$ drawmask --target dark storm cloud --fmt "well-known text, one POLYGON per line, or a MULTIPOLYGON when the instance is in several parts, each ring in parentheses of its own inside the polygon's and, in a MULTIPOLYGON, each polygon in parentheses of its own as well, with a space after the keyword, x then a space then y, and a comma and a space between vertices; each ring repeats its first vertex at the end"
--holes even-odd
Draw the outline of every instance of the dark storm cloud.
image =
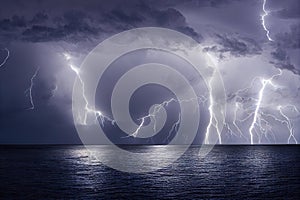
POLYGON ((277 34, 276 36, 276 40, 277 46, 284 48, 293 49, 299 49, 300 47, 300 22, 299 24, 295 24, 291 25, 290 30, 289 32, 285 32, 277 34))
MULTIPOLYGON (((10 56, 6 64, 0 70, 0 143, 80 143, 72 119, 72 86, 76 75, 67 65, 71 63, 78 68, 87 53, 104 39, 122 31, 134 28, 152 26, 169 28, 186 34, 208 46, 205 50, 213 52, 221 58, 228 57, 228 59, 220 61, 220 69, 224 71, 224 82, 226 86, 228 103, 234 104, 235 100, 249 106, 257 95, 257 90, 249 91, 243 95, 244 100, 237 98, 235 92, 242 87, 247 87, 248 81, 252 76, 257 75, 273 74, 273 66, 300 74, 298 61, 295 57, 300 48, 299 13, 299 0, 267 0, 266 8, 270 12, 266 19, 266 24, 274 41, 268 41, 261 23, 262 6, 263 0, 252 1, 228 0, 168 0, 164 1, 152 0, 133 0, 129 1, 117 0, 100 1, 96 0, 29 0, 25 1, 15 0, 1 0, 0 7, 0 49, 6 48, 10 50, 10 56), (30 106, 30 99, 23 93, 30 86, 30 80, 38 65, 41 69, 35 79, 32 93, 35 106, 35 110, 27 110, 30 106), (68 62, 62 53, 69 53, 72 58, 68 62), (272 65, 266 63, 269 58, 272 65), (241 66, 244 73, 240 73, 241 66), (245 57, 254 56, 250 59, 245 57)), ((290 73, 284 73, 282 78, 288 85, 284 94, 283 102, 293 102, 291 95, 299 97, 300 93, 298 79, 293 82, 293 77, 300 77, 290 73)), ((6 57, 6 51, 0 51, 0 62, 6 57)), ((134 58, 127 62, 135 62, 134 58)), ((143 61, 143 57, 138 57, 143 61)))
POLYGON ((33 24, 39 24, 44 23, 49 19, 48 15, 42 12, 38 12, 32 19, 30 22, 33 24))
POLYGON ((202 41, 202 36, 186 23, 185 17, 177 10, 173 8, 167 8, 159 9, 151 6, 149 2, 140 2, 132 1, 122 6, 123 2, 114 1, 111 6, 88 12, 89 13, 75 5, 70 5, 61 13, 55 11, 57 7, 51 7, 42 12, 40 11, 35 14, 31 17, 25 15, 23 16, 15 15, 6 17, 0 20, 0 39, 7 41, 14 41, 18 40, 34 42, 64 41, 76 43, 75 42, 101 38, 106 34, 111 34, 137 27, 154 26, 164 27, 174 29, 184 33, 199 41, 202 41), (53 13, 50 18, 50 12, 53 13))
POLYGON ((275 51, 271 52, 271 56, 275 59, 269 63, 273 63, 276 67, 283 69, 287 69, 291 71, 296 74, 300 74, 300 68, 297 68, 291 63, 290 58, 288 52, 290 50, 300 49, 300 24, 292 24, 290 28, 290 32, 280 33, 276 35, 276 41, 274 45, 275 47, 275 51))
POLYGON ((288 9, 285 8, 285 9, 278 10, 280 11, 275 11, 274 14, 271 14, 278 17, 281 18, 285 19, 300 18, 300 15, 299 8, 295 7, 288 9))
POLYGON ((270 63, 275 65, 278 68, 282 69, 286 69, 290 71, 291 71, 296 74, 300 74, 300 73, 299 69, 296 69, 294 65, 290 63, 290 58, 285 50, 281 49, 282 48, 277 48, 276 51, 270 53, 275 60, 274 61, 270 61, 270 63))
POLYGON ((300 2, 297 0, 290 0, 288 1, 283 1, 275 2, 275 4, 278 3, 280 4, 277 9, 271 12, 270 14, 273 16, 275 16, 284 19, 295 19, 300 18, 300 11, 299 13, 300 7, 300 2))
POLYGON ((219 45, 215 45, 211 47, 208 47, 204 48, 204 51, 208 51, 212 52, 219 53, 221 59, 222 58, 224 57, 223 53, 228 53, 233 56, 239 57, 241 56, 245 56, 261 54, 262 49, 258 43, 254 40, 250 38, 241 37, 237 37, 226 35, 216 34, 217 41, 219 45))

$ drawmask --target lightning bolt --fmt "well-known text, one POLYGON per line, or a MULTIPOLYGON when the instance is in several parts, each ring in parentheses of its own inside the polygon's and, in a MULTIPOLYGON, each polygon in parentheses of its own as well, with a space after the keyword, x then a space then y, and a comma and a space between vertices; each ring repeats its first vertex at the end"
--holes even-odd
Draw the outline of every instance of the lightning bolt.
POLYGON ((1 62, 0 66, 1 68, 4 64, 5 66, 5 64, 7 61, 10 55, 10 51, 6 48, 3 49, 7 52, 7 55, 4 59, 2 63, 1 62))
POLYGON ((83 120, 83 125, 87 125, 87 120, 88 114, 94 114, 96 117, 96 119, 100 119, 102 127, 103 125, 104 127, 104 122, 107 120, 111 122, 112 124, 112 126, 115 122, 115 121, 107 116, 106 116, 99 110, 97 110, 90 108, 87 97, 85 95, 85 91, 84 82, 80 74, 80 69, 71 64, 70 61, 72 59, 71 55, 67 53, 63 53, 63 54, 65 58, 68 62, 68 65, 72 71, 74 71, 80 82, 82 87, 83 94, 83 98, 85 102, 85 112, 83 120))
POLYGON ((167 106, 172 102, 177 102, 177 100, 173 98, 170 99, 159 104, 155 105, 153 111, 147 115, 140 118, 141 122, 136 130, 132 133, 124 137, 137 137, 138 134, 140 130, 144 125, 146 119, 148 118, 152 118, 154 120, 154 124, 153 129, 155 132, 156 128, 156 116, 159 111, 163 108, 167 106))
POLYGON ((180 124, 181 118, 181 113, 178 114, 178 119, 172 126, 165 141, 167 142, 170 137, 173 131, 174 132, 176 133, 178 130, 180 124))
MULTIPOLYGON (((156 117, 159 112, 162 108, 166 108, 170 103, 175 102, 180 103, 185 102, 189 102, 197 100, 200 103, 204 104, 207 100, 207 98, 203 95, 195 98, 179 100, 172 98, 168 100, 162 102, 162 103, 155 105, 153 111, 147 115, 144 116, 138 119, 141 121, 141 122, 137 128, 137 129, 127 136, 126 136, 123 138, 130 137, 137 137, 138 134, 140 130, 144 125, 146 119, 151 118, 149 119, 153 119, 154 123, 153 126, 153 130, 156 131, 156 117)), ((181 115, 179 112, 179 116, 178 119, 172 126, 170 130, 166 140, 170 137, 170 135, 174 130, 177 131, 181 120, 181 115)))
MULTIPOLYGON (((63 53, 63 55, 68 62, 68 65, 72 71, 74 71, 78 78, 82 86, 83 92, 83 98, 85 102, 85 113, 83 121, 83 125, 87 125, 87 117, 89 113, 91 113, 95 114, 96 118, 100 118, 102 126, 104 126, 104 124, 105 120, 111 121, 110 122, 114 125, 115 121, 112 119, 104 115, 103 114, 100 110, 95 110, 90 108, 88 101, 85 95, 84 86, 84 82, 81 77, 80 73, 80 69, 76 67, 72 64, 69 62, 72 58, 70 54, 66 53, 63 53)), ((141 123, 139 125, 137 129, 127 136, 126 136, 122 138, 131 137, 137 137, 138 134, 140 130, 144 125, 146 119, 151 117, 154 121, 154 123, 153 130, 156 131, 156 116, 162 108, 166 107, 172 102, 176 102, 180 103, 183 102, 187 102, 197 100, 201 103, 205 103, 207 99, 206 98, 205 96, 198 96, 200 97, 190 99, 182 100, 178 100, 174 98, 172 98, 154 106, 154 108, 152 112, 147 115, 140 118, 141 123)), ((171 130, 169 131, 169 135, 173 132, 171 131, 177 130, 180 123, 181 117, 179 112, 179 117, 177 121, 173 124, 171 130)))
MULTIPOLYGON (((272 76, 270 78, 256 77, 252 79, 250 86, 239 90, 234 94, 235 98, 234 97, 235 109, 233 115, 233 121, 225 124, 230 133, 235 132, 230 127, 231 122, 237 133, 239 133, 242 137, 246 138, 243 134, 242 130, 239 127, 238 123, 244 123, 249 120, 251 123, 248 129, 251 144, 254 144, 254 137, 256 133, 258 139, 258 143, 261 143, 261 139, 263 135, 270 142, 269 135, 272 136, 274 141, 276 142, 276 138, 273 129, 272 123, 275 121, 285 125, 289 133, 289 136, 287 140, 289 144, 293 142, 297 144, 298 142, 295 137, 294 132, 292 121, 288 116, 285 109, 290 108, 299 115, 300 113, 298 108, 294 105, 277 105, 275 111, 273 107, 269 107, 268 110, 272 108, 272 113, 267 113, 262 110, 262 103, 265 95, 265 91, 268 86, 270 86, 276 89, 280 87, 280 86, 273 83, 274 79, 282 75, 282 70, 279 69, 279 73, 272 76), (244 97, 243 94, 247 92, 254 87, 254 83, 259 83, 260 85, 258 92, 257 98, 249 97, 244 97), (242 111, 244 117, 240 118, 238 115, 238 111, 242 111), (251 103, 254 100, 255 104, 251 103), (274 120, 273 122, 269 120, 274 120)), ((264 109, 269 106, 264 105, 264 109)))
POLYGON ((25 92, 26 95, 29 96, 30 104, 31 106, 27 109, 29 110, 33 110, 35 107, 33 99, 32 92, 34 85, 34 81, 36 77, 38 74, 40 68, 38 67, 35 71, 33 75, 30 80, 30 84, 29 88, 26 89, 25 92))
POLYGON ((209 94, 209 106, 208 108, 210 117, 209 118, 209 123, 206 130, 204 142, 205 144, 209 144, 209 134, 211 129, 213 128, 215 129, 218 136, 219 145, 220 144, 222 144, 221 131, 218 127, 218 121, 216 115, 214 111, 214 107, 218 105, 214 102, 214 101, 212 93, 212 85, 213 77, 214 77, 213 75, 208 84, 209 94))
MULTIPOLYGON (((290 134, 289 133, 288 141, 286 142, 290 143, 290 141, 292 138, 297 145, 298 143, 298 142, 295 137, 294 135, 294 131, 292 123, 288 116, 283 112, 283 108, 284 108, 283 106, 279 106, 278 109, 280 113, 284 118, 285 120, 284 119, 283 123, 286 123, 288 129, 290 134)), ((293 105, 286 105, 288 106, 284 106, 286 107, 291 106, 299 115, 299 110, 293 105)))
POLYGON ((274 78, 282 75, 282 70, 279 69, 279 74, 273 75, 271 78, 267 79, 262 79, 261 82, 262 86, 259 92, 258 97, 257 103, 255 108, 253 120, 250 126, 249 131, 251 144, 253 144, 253 131, 257 122, 258 115, 261 104, 264 94, 265 89, 267 85, 271 85, 276 87, 277 86, 273 84, 272 81, 274 78))
POLYGON ((225 122, 224 126, 228 129, 228 131, 231 135, 242 137, 246 139, 247 139, 246 136, 245 136, 237 123, 238 119, 237 118, 237 114, 239 110, 241 107, 240 103, 239 102, 235 102, 235 104, 234 108, 232 124, 233 128, 231 128, 231 123, 229 122, 225 122), (237 131, 238 133, 238 135, 234 132, 237 131))
POLYGON ((269 12, 265 9, 266 1, 267 0, 263 0, 263 12, 264 12, 261 16, 262 24, 264 31, 265 29, 266 35, 269 41, 273 41, 273 40, 270 36, 270 34, 269 36, 270 32, 266 26, 265 23, 265 17, 268 16, 269 12))

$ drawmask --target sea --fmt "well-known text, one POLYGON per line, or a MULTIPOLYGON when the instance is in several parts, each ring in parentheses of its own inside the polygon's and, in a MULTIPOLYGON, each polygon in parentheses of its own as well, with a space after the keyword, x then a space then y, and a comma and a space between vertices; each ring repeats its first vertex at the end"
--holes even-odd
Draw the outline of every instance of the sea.
MULTIPOLYGON (((300 199, 300 145, 216 145, 204 159, 199 157, 199 146, 192 146, 175 162, 161 169, 145 173, 131 173, 119 171, 106 166, 99 161, 91 159, 87 149, 81 145, 1 145, 0 150, 0 199, 126 199, 130 200, 137 199, 266 199, 300 199)), ((126 147, 136 152, 164 148, 163 144, 149 146, 132 146, 126 147)), ((160 162, 160 155, 151 158, 150 162, 160 162)))

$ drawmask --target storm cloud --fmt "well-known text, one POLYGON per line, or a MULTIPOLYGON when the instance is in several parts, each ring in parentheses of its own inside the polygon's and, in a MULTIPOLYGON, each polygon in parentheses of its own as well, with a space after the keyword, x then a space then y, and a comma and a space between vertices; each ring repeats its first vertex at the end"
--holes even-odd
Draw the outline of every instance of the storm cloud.
MULTIPOLYGON (((295 140, 300 141, 300 116, 293 108, 300 110, 299 98, 300 84, 300 3, 296 0, 280 1, 282 0, 267 1, 266 6, 269 15, 265 17, 265 25, 274 41, 269 41, 262 25, 261 17, 263 13, 261 0, 226 0, 218 1, 214 0, 158 1, 150 0, 136 1, 126 1, 118 0, 102 1, 90 0, 54 1, 38 0, 21 1, 15 0, 3 0, 0 7, 0 63, 6 60, 0 70, 0 143, 81 143, 77 135, 72 116, 72 89, 77 74, 68 66, 71 64, 79 68, 88 53, 103 40, 123 31, 141 27, 163 27, 181 32, 195 39, 218 67, 222 75, 227 96, 228 110, 225 127, 222 136, 224 143, 249 144, 249 125, 253 119, 252 113, 255 108, 263 80, 271 78, 282 70, 282 74, 272 79, 275 84, 266 86, 259 114, 264 130, 269 130, 264 120, 268 120, 273 125, 269 132, 262 137, 262 143, 294 143, 294 139, 288 142, 289 132, 287 125, 265 116, 268 114, 285 120, 277 108, 285 107, 282 111, 288 116, 294 129, 295 140), (33 81, 32 94, 36 109, 30 110, 30 100, 26 91, 31 83, 31 79, 37 68, 41 69, 33 81), (236 121, 243 135, 236 130, 233 123, 235 117, 242 119, 249 116, 243 123, 236 121), (5 49, 9 50, 9 58, 5 60, 7 53, 5 49), (276 142, 271 134, 275 134, 276 142), (64 56, 69 55, 69 60, 64 56)), ((136 63, 150 62, 149 57, 162 52, 143 53, 138 56, 128 55, 123 64, 130 66, 136 63)), ((181 66, 187 74, 192 74, 188 64, 164 55, 155 57, 156 61, 181 66)), ((137 94, 141 101, 133 105, 131 109, 133 113, 147 112, 149 108, 143 108, 142 102, 150 101, 149 95, 137 94), (137 111, 134 105, 142 109, 137 111)), ((107 76, 107 80, 114 80, 120 71, 116 71, 107 76)), ((116 142, 122 143, 125 139, 115 138, 116 142)), ((192 81, 199 82, 197 78, 191 76, 192 81)), ((108 90, 103 90, 104 94, 109 94, 108 90)), ((161 89, 156 94, 162 94, 161 89)), ((203 138, 202 134, 196 138, 203 138)), ((104 89, 110 88, 109 84, 104 89)), ((207 121, 208 117, 202 117, 207 121)), ((151 88, 152 94, 155 89, 151 88)))

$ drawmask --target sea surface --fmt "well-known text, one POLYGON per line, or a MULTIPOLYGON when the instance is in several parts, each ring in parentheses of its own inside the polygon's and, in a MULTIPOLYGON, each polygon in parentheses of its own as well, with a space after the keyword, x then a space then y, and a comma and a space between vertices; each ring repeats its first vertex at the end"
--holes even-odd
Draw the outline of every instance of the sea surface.
MULTIPOLYGON (((0 146, 0 199, 131 199, 252 199, 299 199, 300 193, 300 146, 295 145, 289 146, 228 146, 215 146, 211 152, 203 159, 198 157, 199 147, 193 146, 177 161, 165 168, 149 173, 137 174, 122 172, 107 167, 98 161, 91 159, 88 152, 84 146, 77 145, 37 146, 0 146)), ((134 151, 150 151, 154 148, 163 148, 163 146, 129 146, 134 151)), ((159 162, 160 154, 153 158, 152 162, 159 162)))

